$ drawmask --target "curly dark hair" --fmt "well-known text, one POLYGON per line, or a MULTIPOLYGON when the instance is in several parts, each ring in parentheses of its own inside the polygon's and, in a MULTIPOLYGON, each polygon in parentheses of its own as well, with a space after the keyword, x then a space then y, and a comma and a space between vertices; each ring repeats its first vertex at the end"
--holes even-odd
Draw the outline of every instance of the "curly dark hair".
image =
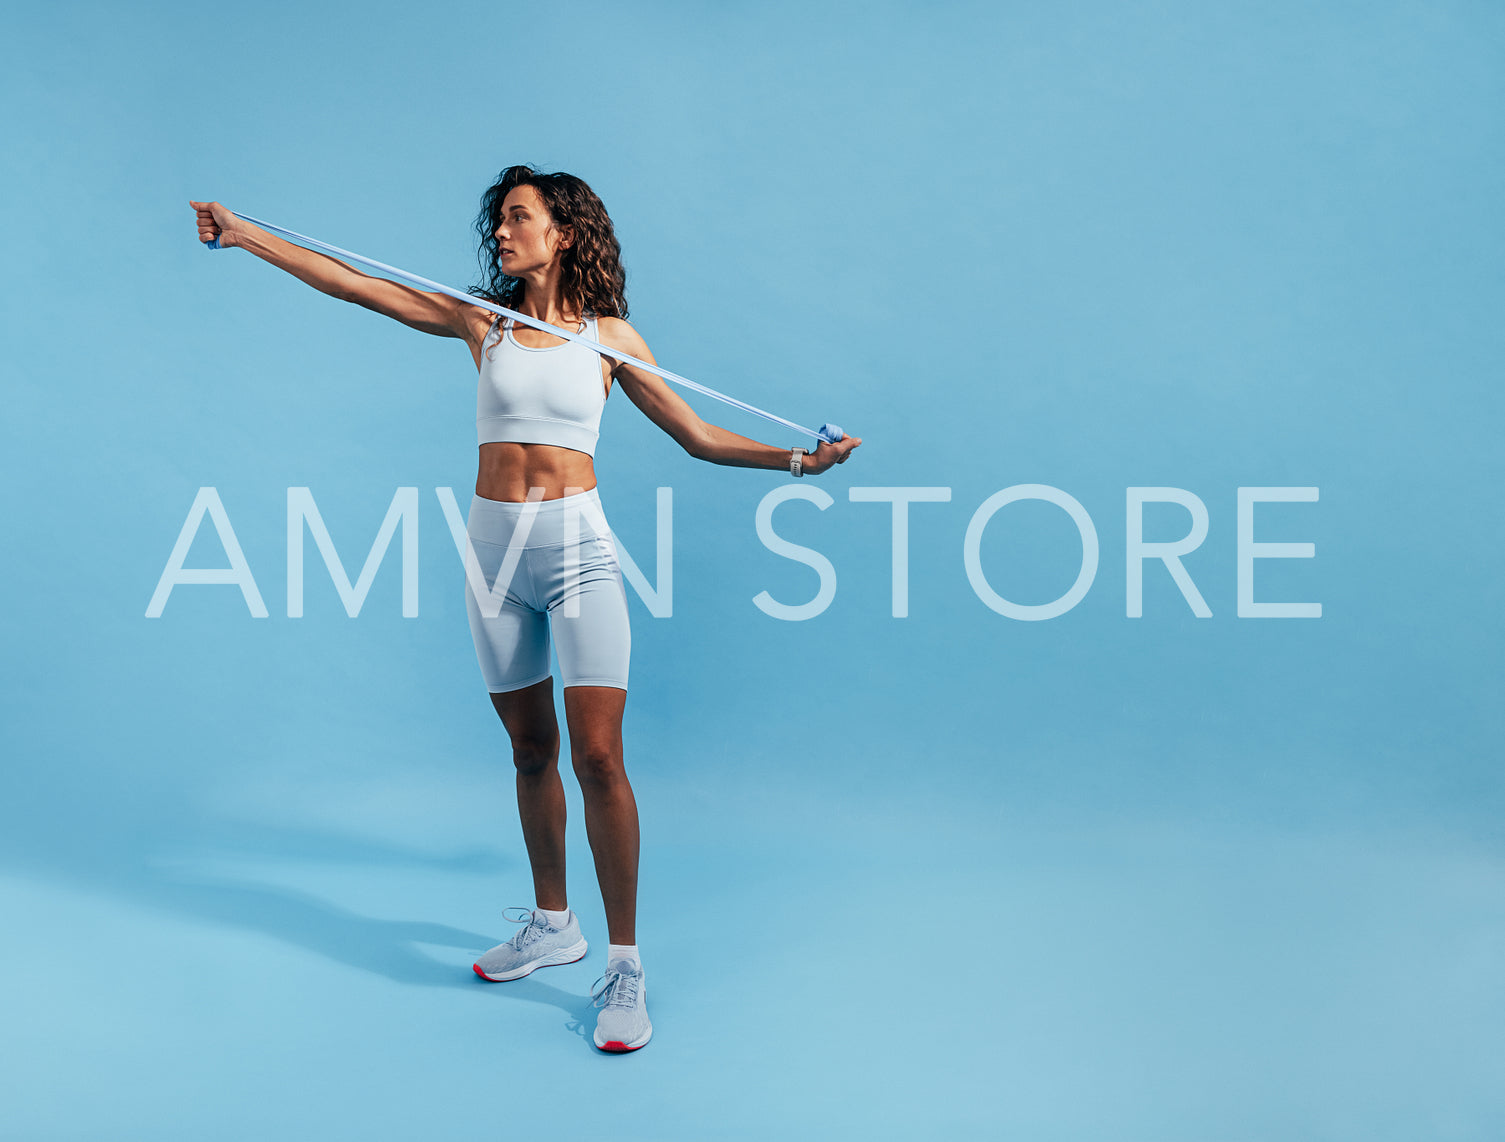
POLYGON ((527 283, 502 272, 495 232, 506 195, 519 186, 532 186, 540 196, 555 225, 573 227, 575 242, 561 254, 562 288, 565 302, 598 317, 626 318, 628 310, 625 294, 626 275, 620 261, 620 246, 603 202, 581 178, 565 173, 543 173, 528 165, 513 165, 502 171, 493 185, 483 195, 474 226, 482 244, 478 253, 484 280, 469 290, 471 294, 514 309, 522 302, 527 283))

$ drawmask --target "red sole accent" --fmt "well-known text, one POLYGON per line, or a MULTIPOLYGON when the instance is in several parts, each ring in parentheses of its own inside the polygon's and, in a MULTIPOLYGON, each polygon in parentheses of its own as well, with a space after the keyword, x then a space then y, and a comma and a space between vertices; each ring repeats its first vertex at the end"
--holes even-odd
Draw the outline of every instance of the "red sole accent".
MULTIPOLYGON (((494 980, 480 969, 479 964, 472 964, 473 970, 477 976, 489 982, 505 982, 503 981, 494 980)), ((586 956, 589 952, 585 952, 574 960, 565 962, 565 964, 578 962, 586 956)), ((558 965, 542 965, 545 966, 566 966, 563 964, 558 965)), ((517 978, 527 978, 525 976, 517 978)), ((532 974, 530 972, 526 974, 532 974)), ((536 968, 532 970, 537 970, 536 968)))
POLYGON ((620 1041, 609 1040, 600 1048, 604 1051, 616 1053, 622 1053, 637 1049, 628 1046, 624 1043, 620 1041))

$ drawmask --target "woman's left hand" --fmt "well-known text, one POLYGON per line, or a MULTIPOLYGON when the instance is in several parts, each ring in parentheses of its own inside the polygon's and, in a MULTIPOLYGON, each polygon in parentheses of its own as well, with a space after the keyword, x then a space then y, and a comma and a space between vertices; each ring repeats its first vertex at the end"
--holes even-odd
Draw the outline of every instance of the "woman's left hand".
POLYGON ((802 471, 809 474, 820 474, 835 464, 844 463, 854 449, 862 443, 861 438, 843 434, 840 441, 833 443, 822 440, 814 452, 809 452, 802 461, 802 471))

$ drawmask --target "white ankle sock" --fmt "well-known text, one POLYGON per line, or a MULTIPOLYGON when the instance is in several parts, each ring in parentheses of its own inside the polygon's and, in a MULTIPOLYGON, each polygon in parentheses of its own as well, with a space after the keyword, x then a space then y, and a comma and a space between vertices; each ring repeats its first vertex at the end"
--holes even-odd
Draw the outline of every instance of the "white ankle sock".
POLYGON ((554 911, 536 907, 534 911, 540 915, 556 928, 562 929, 567 926, 571 912, 568 908, 562 911, 554 911))
POLYGON ((641 964, 637 945, 626 945, 608 944, 607 964, 609 965, 625 958, 636 968, 641 968, 641 964))

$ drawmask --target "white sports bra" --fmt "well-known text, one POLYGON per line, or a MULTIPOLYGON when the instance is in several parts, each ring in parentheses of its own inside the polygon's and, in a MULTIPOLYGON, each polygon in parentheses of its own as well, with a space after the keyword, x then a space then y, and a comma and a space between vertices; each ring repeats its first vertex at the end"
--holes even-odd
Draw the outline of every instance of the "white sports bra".
MULTIPOLYGON (((496 319, 483 340, 477 399, 477 444, 500 442, 540 443, 565 447, 593 456, 606 396, 599 353, 573 342, 537 349, 520 345, 512 334, 514 319, 508 317, 496 339, 496 319)), ((583 336, 599 341, 596 318, 585 318, 583 336)))

